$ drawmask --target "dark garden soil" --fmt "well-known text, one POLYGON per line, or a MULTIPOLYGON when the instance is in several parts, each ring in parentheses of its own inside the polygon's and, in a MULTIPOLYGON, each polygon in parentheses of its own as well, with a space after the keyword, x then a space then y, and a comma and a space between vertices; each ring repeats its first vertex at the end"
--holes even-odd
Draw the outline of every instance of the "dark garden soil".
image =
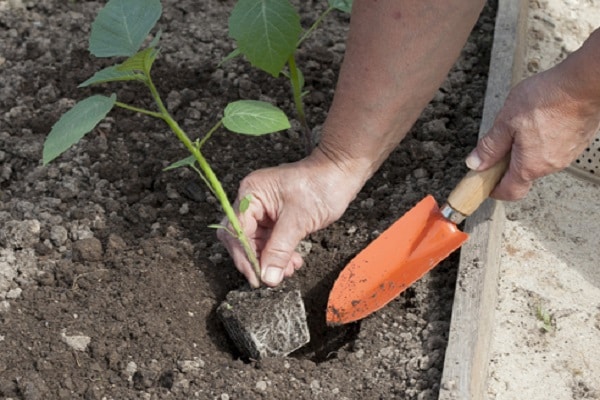
MULTIPOLYGON (((403 144, 394 152, 375 177, 371 179, 340 221, 304 240, 305 265, 291 280, 303 292, 312 341, 285 359, 267 359, 259 362, 240 358, 214 311, 229 291, 240 287, 244 282, 209 226, 222 218, 215 200, 190 170, 162 171, 165 166, 187 155, 167 127, 154 120, 118 109, 73 149, 45 168, 40 165, 42 144, 53 123, 77 101, 95 92, 107 93, 117 86, 80 90, 76 87, 107 62, 92 59, 86 51, 90 25, 103 1, 38 0, 25 3, 26 9, 17 10, 0 0, 0 398, 29 399, 437 399, 452 305, 457 261, 456 253, 381 311, 358 323, 333 329, 324 327, 324 314, 329 291, 342 267, 369 242, 429 192, 442 201, 466 170, 462 161, 476 140, 485 89, 496 2, 489 3, 454 69, 403 144)), ((233 49, 225 29, 233 0, 163 0, 161 53, 152 74, 170 109, 190 135, 197 137, 214 125, 227 102, 242 98, 271 100, 293 116, 288 85, 284 78, 274 80, 238 59, 217 68, 218 62, 233 49)), ((297 123, 291 130, 255 140, 220 131, 207 146, 206 155, 232 197, 240 180, 253 170, 299 159, 304 155, 297 123)), ((337 13, 305 44, 299 56, 310 92, 306 99, 310 123, 317 133, 330 103, 344 49, 349 17, 337 13)), ((301 1, 302 23, 307 27, 325 6, 325 1, 301 1)), ((150 104, 145 92, 132 85, 117 91, 122 102, 150 104)))

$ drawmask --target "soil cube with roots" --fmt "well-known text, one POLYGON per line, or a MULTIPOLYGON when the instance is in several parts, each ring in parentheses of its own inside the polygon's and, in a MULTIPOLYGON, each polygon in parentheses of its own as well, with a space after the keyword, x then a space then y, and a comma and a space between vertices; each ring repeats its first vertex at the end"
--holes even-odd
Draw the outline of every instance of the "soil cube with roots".
POLYGON ((308 343, 310 338, 305 309, 300 290, 287 288, 261 288, 254 290, 242 289, 229 292, 224 302, 218 307, 217 312, 230 337, 241 353, 254 360, 271 357, 284 357, 308 343))

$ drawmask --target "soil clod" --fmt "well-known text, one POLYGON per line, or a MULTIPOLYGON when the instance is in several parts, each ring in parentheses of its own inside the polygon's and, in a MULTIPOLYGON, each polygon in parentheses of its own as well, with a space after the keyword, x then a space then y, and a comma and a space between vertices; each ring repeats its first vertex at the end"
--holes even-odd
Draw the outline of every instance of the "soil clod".
POLYGON ((278 288, 261 288, 256 290, 241 289, 229 292, 224 302, 218 307, 217 312, 233 342, 243 355, 256 360, 269 357, 284 357, 308 343, 310 339, 304 304, 300 291, 296 289, 278 288))

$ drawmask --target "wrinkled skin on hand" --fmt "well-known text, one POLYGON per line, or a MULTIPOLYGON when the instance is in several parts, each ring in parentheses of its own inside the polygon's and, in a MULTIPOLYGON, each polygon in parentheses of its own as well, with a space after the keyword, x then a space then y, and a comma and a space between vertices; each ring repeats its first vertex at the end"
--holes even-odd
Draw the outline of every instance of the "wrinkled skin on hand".
MULTIPOLYGON (((309 234, 325 227, 339 219, 362 185, 325 155, 317 148, 312 155, 300 161, 271 168, 258 170, 250 174, 241 182, 234 208, 238 209, 240 200, 250 194, 251 200, 248 209, 242 213, 238 213, 241 225, 255 250, 261 266, 261 281, 270 286, 276 286, 286 277, 291 276, 303 263, 301 256, 295 249, 300 241, 309 234)), ((258 287, 260 284, 239 242, 225 230, 218 230, 218 236, 227 248, 237 267, 253 287, 258 287)), ((228 221, 224 220, 222 225, 227 225, 228 221)))
POLYGON ((581 154, 593 139, 600 126, 600 111, 599 98, 586 97, 575 94, 564 70, 564 65, 560 65, 526 79, 512 89, 488 134, 480 139, 474 152, 480 160, 472 153, 467 159, 467 164, 471 169, 484 170, 493 165, 510 152, 510 167, 490 197, 502 200, 517 200, 526 196, 535 179, 545 176, 565 168, 581 154))

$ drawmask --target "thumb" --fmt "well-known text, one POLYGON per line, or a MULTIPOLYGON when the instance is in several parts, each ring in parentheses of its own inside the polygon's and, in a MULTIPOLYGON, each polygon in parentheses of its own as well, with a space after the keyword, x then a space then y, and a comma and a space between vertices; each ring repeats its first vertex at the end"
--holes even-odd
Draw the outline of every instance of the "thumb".
POLYGON ((501 160, 504 156, 510 152, 513 144, 513 136, 510 131, 501 129, 494 126, 488 133, 478 141, 476 148, 472 150, 465 160, 467 167, 472 170, 478 171, 482 171, 487 169, 501 160))
POLYGON ((270 286, 277 286, 283 280, 285 270, 289 263, 295 251, 297 245, 303 236, 298 235, 299 231, 297 223, 290 219, 280 218, 274 226, 270 237, 265 246, 261 252, 261 278, 264 283, 270 286))

